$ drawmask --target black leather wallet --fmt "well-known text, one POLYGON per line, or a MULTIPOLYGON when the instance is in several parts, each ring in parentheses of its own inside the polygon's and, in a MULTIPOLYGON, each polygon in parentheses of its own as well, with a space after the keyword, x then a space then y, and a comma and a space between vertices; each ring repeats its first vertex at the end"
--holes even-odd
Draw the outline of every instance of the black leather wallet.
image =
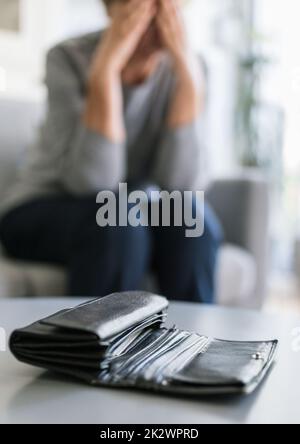
POLYGON ((234 342, 212 339, 196 333, 165 327, 165 320, 167 315, 168 301, 164 297, 142 292, 115 293, 114 294, 62 311, 22 329, 14 331, 10 339, 10 348, 15 357, 22 362, 75 377, 97 386, 128 387, 191 395, 225 393, 249 393, 257 387, 272 364, 278 341, 254 342, 234 342))

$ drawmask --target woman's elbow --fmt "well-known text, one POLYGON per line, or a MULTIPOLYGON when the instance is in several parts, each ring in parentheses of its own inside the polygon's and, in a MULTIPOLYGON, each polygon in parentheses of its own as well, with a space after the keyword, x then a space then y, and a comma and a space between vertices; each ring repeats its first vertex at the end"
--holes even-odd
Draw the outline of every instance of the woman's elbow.
POLYGON ((106 171, 96 171, 88 174, 84 174, 83 170, 77 171, 69 171, 65 176, 63 180, 64 186, 67 191, 73 194, 78 195, 96 194, 100 191, 105 190, 116 191, 118 188, 120 183, 124 181, 125 179, 123 171, 121 169, 115 170, 110 169, 106 171))

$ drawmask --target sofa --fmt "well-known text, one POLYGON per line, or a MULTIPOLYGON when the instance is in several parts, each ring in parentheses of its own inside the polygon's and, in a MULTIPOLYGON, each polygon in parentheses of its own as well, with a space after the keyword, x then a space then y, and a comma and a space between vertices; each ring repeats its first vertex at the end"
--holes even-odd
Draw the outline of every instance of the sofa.
MULTIPOLYGON (((232 177, 215 180, 206 193, 206 198, 215 210, 223 225, 225 236, 225 240, 219 254, 216 276, 216 300, 218 304, 243 307, 260 308, 264 301, 266 287, 268 240, 268 208, 269 202, 267 181, 257 173, 242 172, 232 177)), ((12 186, 16 179, 19 165, 26 154, 27 147, 33 142, 44 113, 44 107, 43 102, 29 99, 19 100, 0 97, 0 204, 4 194, 12 186)), ((11 297, 55 297, 65 295, 67 279, 65 270, 57 267, 33 263, 23 263, 7 257, 0 245, 0 298, 11 297)))

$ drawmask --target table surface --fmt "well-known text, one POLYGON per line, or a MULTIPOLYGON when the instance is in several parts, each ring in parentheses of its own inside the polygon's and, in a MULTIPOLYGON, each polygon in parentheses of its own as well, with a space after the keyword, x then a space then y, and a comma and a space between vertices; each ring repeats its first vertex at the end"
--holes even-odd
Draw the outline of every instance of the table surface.
MULTIPOLYGON (((0 352, 0 423, 72 423, 107 424, 165 424, 238 423, 300 423, 300 337, 300 315, 290 316, 274 316, 256 312, 188 304, 171 304, 169 311, 169 321, 183 328, 193 330, 205 335, 231 340, 266 340, 276 338, 280 340, 280 346, 275 366, 257 391, 249 396, 200 397, 196 399, 187 399, 123 390, 114 390, 90 387, 18 362, 14 358, 8 350, 0 352)), ((21 327, 64 308, 76 305, 82 300, 69 299, 19 300, 0 300, 0 327, 5 330, 7 338, 13 329, 21 327)))

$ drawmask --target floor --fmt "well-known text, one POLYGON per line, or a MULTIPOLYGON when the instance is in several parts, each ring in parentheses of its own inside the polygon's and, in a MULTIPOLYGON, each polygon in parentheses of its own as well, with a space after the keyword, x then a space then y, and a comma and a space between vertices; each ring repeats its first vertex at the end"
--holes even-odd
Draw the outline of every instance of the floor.
POLYGON ((270 312, 294 312, 298 311, 300 315, 300 282, 294 276, 290 275, 281 275, 279 276, 273 276, 270 280, 269 289, 268 291, 269 295, 264 306, 264 310, 270 312))

